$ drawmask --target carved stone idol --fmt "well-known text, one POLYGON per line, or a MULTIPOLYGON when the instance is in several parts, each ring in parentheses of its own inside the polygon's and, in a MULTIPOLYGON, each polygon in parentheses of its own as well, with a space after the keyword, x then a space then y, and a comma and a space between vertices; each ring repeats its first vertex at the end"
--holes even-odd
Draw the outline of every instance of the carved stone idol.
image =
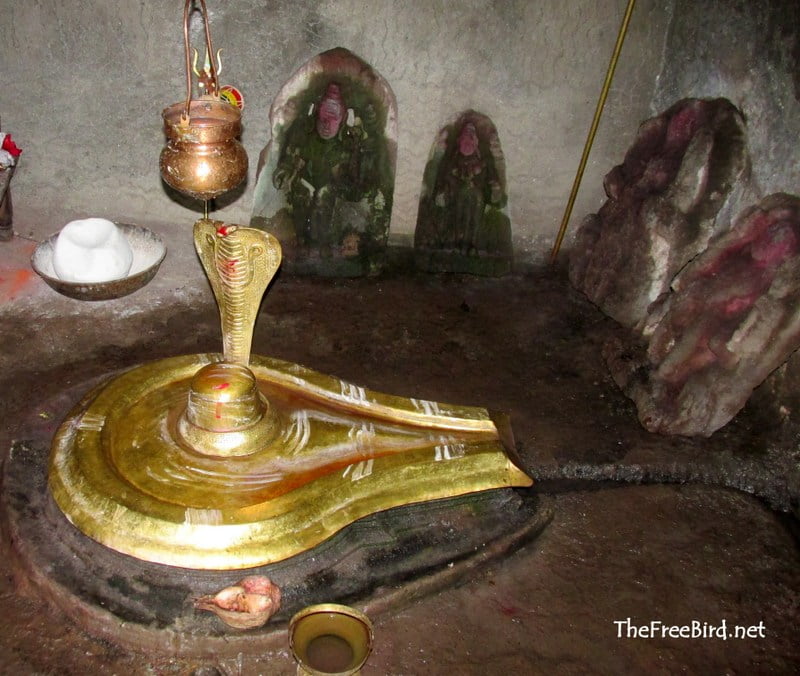
POLYGON ((484 275, 499 276, 510 272, 513 258, 510 221, 508 217, 504 159, 496 129, 488 117, 471 110, 463 113, 453 122, 441 130, 432 148, 424 175, 415 236, 416 263, 419 268, 435 272, 457 272, 484 275))
POLYGON ((396 154, 396 102, 388 83, 367 64, 345 49, 337 48, 317 56, 295 73, 276 98, 271 110, 272 139, 262 153, 251 225, 269 231, 280 240, 284 253, 284 265, 292 272, 330 276, 356 276, 380 271, 388 233, 393 197, 396 154))

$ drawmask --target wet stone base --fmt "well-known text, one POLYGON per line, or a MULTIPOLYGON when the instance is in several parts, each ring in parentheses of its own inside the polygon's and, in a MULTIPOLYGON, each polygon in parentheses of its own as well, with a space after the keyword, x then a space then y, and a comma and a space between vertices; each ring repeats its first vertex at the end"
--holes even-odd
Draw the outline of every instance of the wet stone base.
POLYGON ((501 277, 511 273, 513 265, 513 259, 511 255, 479 253, 468 254, 453 250, 437 249, 415 248, 415 265, 418 270, 434 273, 455 273, 475 275, 490 277, 501 277))
POLYGON ((552 519, 552 501, 531 490, 505 489, 393 509, 360 520, 312 550, 279 563, 243 571, 197 571, 144 562, 116 552, 83 535, 69 523, 52 500, 46 484, 48 445, 38 442, 15 442, 4 468, 2 495, 15 573, 91 633, 137 650, 166 652, 179 656, 204 657, 259 653, 286 642, 286 623, 297 610, 314 603, 335 602, 358 606, 371 615, 398 608, 419 597, 469 578, 475 568, 505 555, 536 537, 552 519), (234 583, 246 574, 266 574, 283 590, 282 608, 264 628, 243 631, 226 627, 214 614, 195 610, 193 600, 234 583))

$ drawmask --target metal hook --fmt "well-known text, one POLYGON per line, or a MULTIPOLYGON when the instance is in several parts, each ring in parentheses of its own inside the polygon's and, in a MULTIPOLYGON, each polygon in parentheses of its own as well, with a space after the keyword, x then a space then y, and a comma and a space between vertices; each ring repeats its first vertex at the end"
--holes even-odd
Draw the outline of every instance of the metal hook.
MULTIPOLYGON (((188 123, 192 91, 192 67, 190 54, 189 37, 189 26, 190 10, 193 0, 186 0, 184 8, 184 39, 187 93, 187 97, 184 112, 182 116, 182 123, 188 123)), ((203 17, 205 30, 206 46, 206 51, 208 55, 214 54, 210 31, 208 15, 205 0, 198 0, 203 17)), ((213 60, 209 60, 209 82, 210 88, 208 92, 211 96, 217 97, 219 93, 218 72, 213 60)))

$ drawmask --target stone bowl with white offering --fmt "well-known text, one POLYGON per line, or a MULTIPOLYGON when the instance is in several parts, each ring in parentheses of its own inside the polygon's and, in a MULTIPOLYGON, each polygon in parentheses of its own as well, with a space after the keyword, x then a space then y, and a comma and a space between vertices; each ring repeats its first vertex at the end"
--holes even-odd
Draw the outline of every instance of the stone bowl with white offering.
POLYGON ((74 299, 97 301, 123 297, 143 287, 154 277, 166 254, 166 246, 156 234, 143 227, 96 218, 89 218, 68 223, 60 232, 50 237, 36 247, 31 259, 31 265, 50 287, 62 294, 74 299))

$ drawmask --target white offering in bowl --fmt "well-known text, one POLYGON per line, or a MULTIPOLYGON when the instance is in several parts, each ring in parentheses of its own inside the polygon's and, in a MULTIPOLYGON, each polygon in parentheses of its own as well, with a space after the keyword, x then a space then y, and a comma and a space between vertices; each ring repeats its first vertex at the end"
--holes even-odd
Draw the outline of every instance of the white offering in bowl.
POLYGON ((133 258, 132 248, 124 235, 113 221, 100 218, 89 218, 70 222, 61 231, 56 240, 53 252, 53 268, 57 276, 64 281, 77 282, 104 282, 125 277, 130 270, 133 258))

